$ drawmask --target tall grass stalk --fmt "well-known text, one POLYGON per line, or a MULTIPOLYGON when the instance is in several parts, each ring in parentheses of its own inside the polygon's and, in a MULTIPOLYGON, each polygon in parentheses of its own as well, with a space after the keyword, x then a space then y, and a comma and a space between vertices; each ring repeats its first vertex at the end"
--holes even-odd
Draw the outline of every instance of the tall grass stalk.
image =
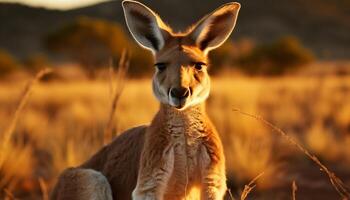
POLYGON ((9 147, 11 139, 15 129, 18 120, 21 113, 22 113, 23 109, 28 101, 33 89, 33 86, 42 78, 46 75, 50 73, 52 71, 49 69, 43 69, 36 74, 33 80, 32 80, 26 85, 18 103, 13 117, 10 123, 4 133, 1 137, 0 146, 0 169, 1 169, 5 160, 6 156, 7 155, 3 155, 4 150, 9 147))
POLYGON ((42 200, 49 200, 48 188, 46 183, 43 178, 39 178, 39 181, 38 179, 40 186, 40 187, 42 193, 42 200))
POLYGON ((17 200, 17 198, 15 198, 15 197, 11 191, 5 188, 4 190, 5 194, 6 195, 4 200, 17 200))
POLYGON ((337 177, 334 172, 331 171, 323 164, 321 162, 316 156, 312 154, 305 148, 294 139, 286 133, 280 129, 260 116, 252 114, 250 114, 234 108, 233 111, 237 112, 241 114, 255 119, 261 122, 273 130, 278 133, 290 143, 296 147, 309 158, 320 167, 320 170, 324 172, 328 177, 333 187, 338 193, 342 198, 344 200, 349 200, 350 198, 350 194, 347 187, 340 178, 337 177))
POLYGON ((126 50, 123 50, 121 57, 119 61, 117 73, 115 78, 117 82, 113 83, 114 72, 112 66, 110 68, 110 72, 109 70, 110 76, 110 90, 112 93, 112 99, 109 111, 109 115, 104 132, 104 144, 106 144, 110 142, 115 135, 113 133, 113 128, 116 128, 117 126, 114 121, 114 117, 115 119, 117 105, 125 85, 126 77, 129 66, 129 56, 126 50))
POLYGON ((296 200, 296 192, 298 188, 297 187, 295 179, 292 183, 292 200, 296 200))
POLYGON ((264 172, 261 173, 252 180, 246 185, 245 186, 241 194, 240 200, 245 200, 248 196, 249 193, 254 189, 256 185, 256 181, 262 176, 263 176, 264 172))

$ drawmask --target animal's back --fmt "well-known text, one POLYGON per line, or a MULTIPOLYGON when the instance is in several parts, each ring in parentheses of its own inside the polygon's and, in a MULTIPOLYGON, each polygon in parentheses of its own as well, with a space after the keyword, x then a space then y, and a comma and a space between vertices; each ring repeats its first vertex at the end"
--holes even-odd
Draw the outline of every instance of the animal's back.
POLYGON ((139 126, 126 131, 113 140, 110 144, 106 145, 87 161, 77 168, 70 168, 64 171, 60 177, 52 195, 52 199, 82 199, 83 194, 78 192, 81 190, 73 187, 82 187, 84 192, 89 191, 93 194, 102 191, 107 194, 111 189, 113 194, 113 199, 120 199, 127 200, 131 199, 131 194, 136 185, 141 152, 143 147, 144 137, 147 127, 148 126, 139 126), (66 183, 72 183, 74 179, 76 183, 76 186, 66 183), (66 194, 73 197, 75 198, 66 198, 66 194), (86 188, 92 188, 87 190, 86 188), (81 196, 82 198, 76 198, 81 196))

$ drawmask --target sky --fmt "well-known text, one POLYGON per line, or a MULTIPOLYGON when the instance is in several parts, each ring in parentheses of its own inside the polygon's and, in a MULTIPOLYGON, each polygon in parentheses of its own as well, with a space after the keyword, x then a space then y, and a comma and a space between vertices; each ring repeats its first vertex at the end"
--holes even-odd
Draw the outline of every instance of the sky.
POLYGON ((63 10, 81 7, 91 5, 102 2, 107 1, 109 0, 0 0, 0 2, 7 2, 20 3, 32 6, 40 7, 44 7, 54 9, 59 9, 63 10))

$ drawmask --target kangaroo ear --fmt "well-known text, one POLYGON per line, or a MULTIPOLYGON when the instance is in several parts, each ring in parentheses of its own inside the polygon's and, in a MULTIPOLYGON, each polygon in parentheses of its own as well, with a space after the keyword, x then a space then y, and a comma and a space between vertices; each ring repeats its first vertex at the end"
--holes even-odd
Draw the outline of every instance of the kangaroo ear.
POLYGON ((234 28, 240 7, 240 3, 233 2, 232 3, 228 3, 217 9, 199 21, 191 31, 190 36, 195 42, 198 47, 206 53, 210 52, 209 51, 218 47, 228 38, 234 28))
POLYGON ((150 9, 144 5, 136 1, 124 0, 122 3, 123 8, 126 21, 128 28, 132 35, 135 40, 143 47, 150 50, 154 53, 158 51, 164 46, 164 42, 166 38, 169 34, 167 30, 169 29, 157 14, 156 14, 150 9))

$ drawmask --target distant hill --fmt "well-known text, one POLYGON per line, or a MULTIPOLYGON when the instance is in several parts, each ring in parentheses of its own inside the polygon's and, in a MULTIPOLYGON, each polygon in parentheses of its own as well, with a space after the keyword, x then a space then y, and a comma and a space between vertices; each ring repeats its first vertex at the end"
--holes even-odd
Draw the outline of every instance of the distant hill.
MULTIPOLYGON (((312 49, 322 58, 331 58, 350 59, 350 1, 346 0, 254 0, 239 0, 242 6, 236 29, 231 38, 235 40, 245 37, 249 37, 257 42, 266 42, 274 40, 279 37, 287 35, 293 35, 298 37, 308 47, 312 49)), ((42 46, 42 40, 48 33, 56 29, 82 15, 101 18, 117 22, 125 26, 121 5, 121 1, 116 0, 82 8, 65 11, 43 9, 30 7, 18 4, 0 3, 0 48, 6 49, 15 55, 21 57, 45 50, 42 46)), ((225 0, 143 0, 144 3, 158 12, 163 18, 167 22, 176 29, 183 29, 223 3, 229 1, 225 0)))

